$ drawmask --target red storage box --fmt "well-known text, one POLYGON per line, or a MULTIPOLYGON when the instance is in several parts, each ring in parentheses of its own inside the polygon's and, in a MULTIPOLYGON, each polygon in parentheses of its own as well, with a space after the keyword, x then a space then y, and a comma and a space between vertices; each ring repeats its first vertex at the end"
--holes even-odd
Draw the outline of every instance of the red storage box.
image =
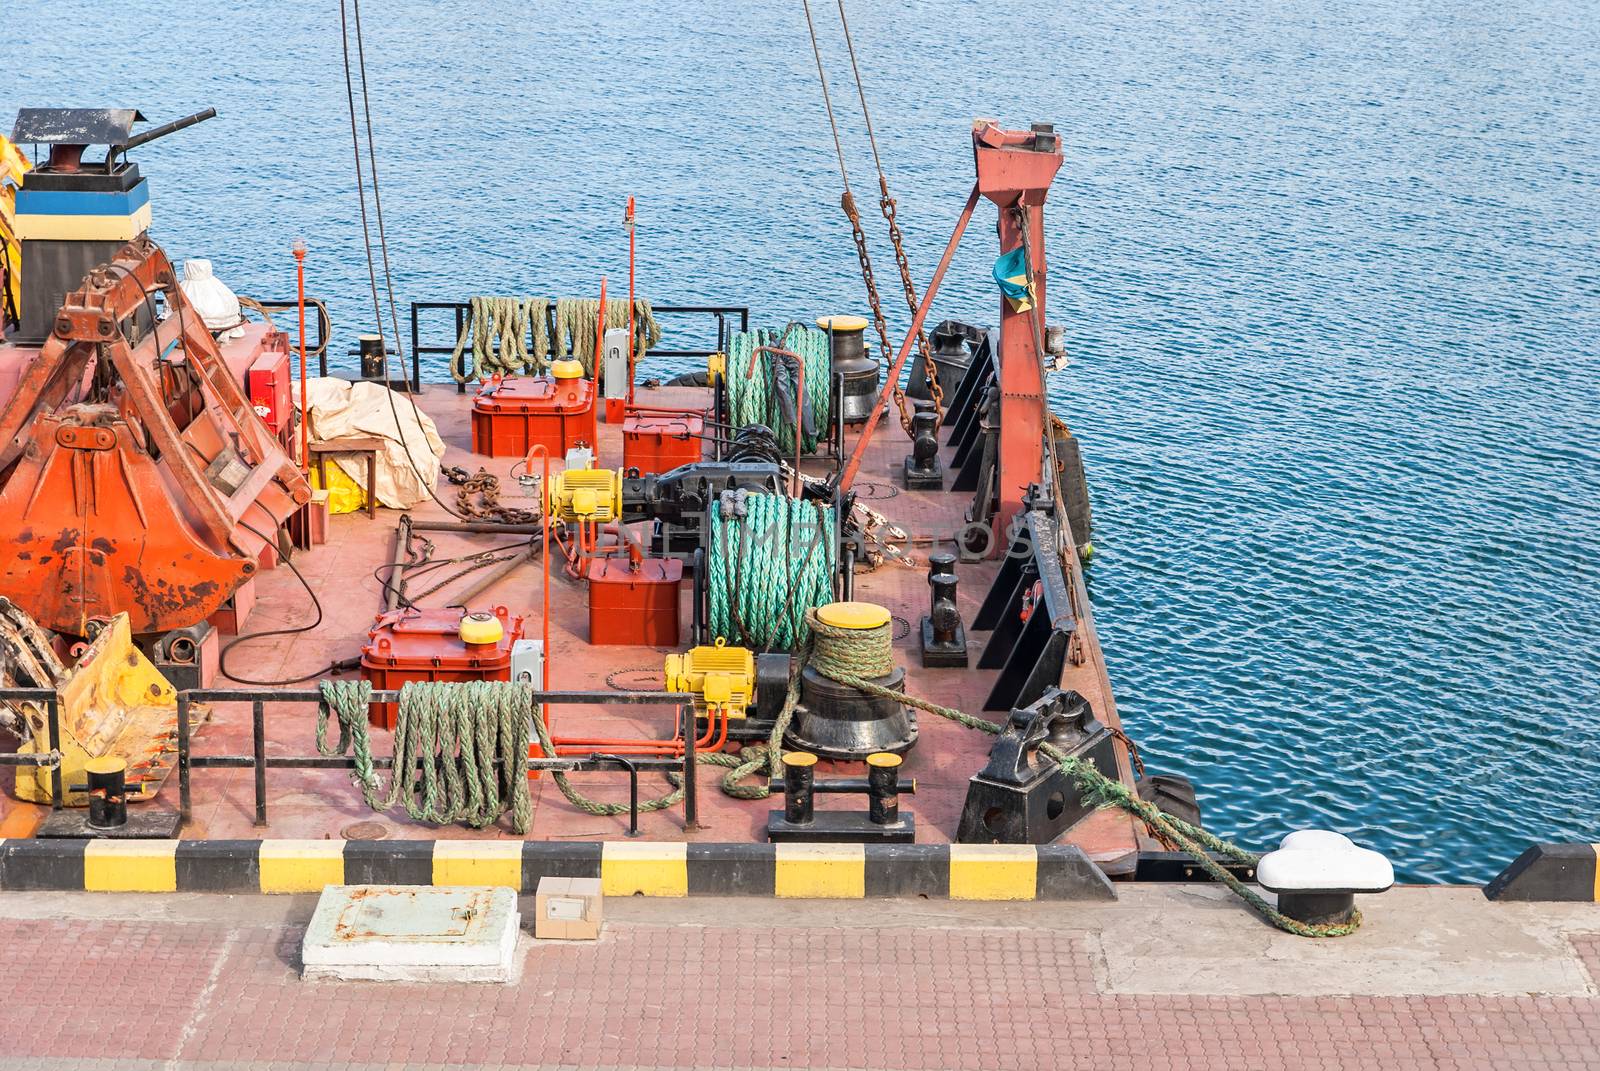
MULTIPOLYGON (((502 624, 502 635, 496 643, 466 644, 459 635, 464 612, 459 608, 423 609, 402 609, 380 614, 369 634, 369 643, 363 647, 361 661, 362 676, 377 690, 398 689, 405 683, 419 681, 445 681, 510 680, 511 647, 523 634, 524 617, 511 615, 505 606, 496 606, 490 611, 502 624)), ((373 705, 372 722, 384 728, 393 729, 397 718, 396 703, 373 705)))
POLYGON ((701 460, 705 418, 699 414, 631 413, 623 422, 624 452, 624 468, 637 468, 641 474, 659 474, 701 460))
POLYGON ((280 437, 288 427, 292 417, 290 358, 288 352, 269 349, 261 353, 250 365, 246 378, 246 394, 271 431, 280 437))
POLYGON ((472 452, 489 457, 524 457, 535 444, 543 444, 553 459, 559 460, 569 448, 580 443, 595 446, 597 441, 597 421, 594 383, 589 379, 541 377, 506 379, 482 387, 474 400, 472 416, 472 452))
POLYGON ((590 645, 609 645, 675 647, 679 644, 679 592, 683 574, 683 561, 675 559, 642 559, 635 568, 627 558, 596 558, 589 569, 590 645))

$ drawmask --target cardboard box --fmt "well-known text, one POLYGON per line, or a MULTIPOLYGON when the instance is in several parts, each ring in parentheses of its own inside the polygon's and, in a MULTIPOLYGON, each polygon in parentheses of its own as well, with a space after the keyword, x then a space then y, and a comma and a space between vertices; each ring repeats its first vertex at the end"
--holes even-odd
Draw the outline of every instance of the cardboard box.
POLYGON ((572 878, 547 876, 540 879, 536 892, 534 934, 539 939, 597 940, 603 925, 603 901, 600 880, 596 878, 572 878))

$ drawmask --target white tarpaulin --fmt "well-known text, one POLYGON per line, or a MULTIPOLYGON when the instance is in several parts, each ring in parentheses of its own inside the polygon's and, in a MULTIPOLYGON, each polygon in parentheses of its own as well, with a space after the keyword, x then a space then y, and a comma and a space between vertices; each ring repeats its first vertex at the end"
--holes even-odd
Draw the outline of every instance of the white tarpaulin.
MULTIPOLYGON (((314 443, 349 437, 377 437, 385 440, 385 447, 378 452, 376 470, 377 502, 386 508, 407 509, 427 499, 439 476, 445 447, 432 419, 403 395, 395 395, 377 383, 355 383, 330 377, 308 379, 309 435, 314 443)), ((366 480, 365 458, 361 456, 338 457, 338 468, 364 489, 366 480)))

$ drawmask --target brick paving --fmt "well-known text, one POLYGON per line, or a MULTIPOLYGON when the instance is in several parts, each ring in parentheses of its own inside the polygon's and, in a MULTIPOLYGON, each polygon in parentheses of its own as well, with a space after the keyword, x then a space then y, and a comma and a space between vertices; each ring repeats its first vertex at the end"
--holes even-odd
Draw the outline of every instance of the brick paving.
MULTIPOLYGON (((1143 996, 1103 993, 1084 937, 1058 930, 987 927, 613 925, 599 944, 534 944, 516 986, 433 986, 299 981, 300 927, 151 919, 0 920, 8 967, 0 981, 0 1067, 34 1071, 166 1068, 434 1067, 1003 1069, 1017 1071, 1134 1064, 1162 1068, 1432 1068, 1600 1068, 1600 998, 1143 996)), ((1600 935, 1579 935, 1571 943, 1593 978, 1600 977, 1600 935)))

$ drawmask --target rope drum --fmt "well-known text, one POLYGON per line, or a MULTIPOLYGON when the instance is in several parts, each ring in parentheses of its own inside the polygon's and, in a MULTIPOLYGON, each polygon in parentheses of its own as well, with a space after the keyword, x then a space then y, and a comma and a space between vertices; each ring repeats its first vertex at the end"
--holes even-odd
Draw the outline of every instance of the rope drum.
POLYGON ((726 380, 731 424, 737 429, 760 424, 776 432, 779 443, 790 450, 795 439, 795 425, 798 418, 802 428, 802 450, 812 452, 831 421, 832 367, 827 332, 793 322, 781 332, 769 329, 735 333, 729 343, 726 380), (804 377, 804 413, 794 413, 796 385, 792 362, 761 348, 776 346, 800 356, 804 377))
POLYGON ((712 503, 707 576, 710 627, 713 635, 727 639, 730 643, 763 651, 798 649, 808 636, 807 612, 833 601, 833 578, 836 566, 837 536, 833 511, 823 504, 776 495, 738 491, 727 493, 712 503))

